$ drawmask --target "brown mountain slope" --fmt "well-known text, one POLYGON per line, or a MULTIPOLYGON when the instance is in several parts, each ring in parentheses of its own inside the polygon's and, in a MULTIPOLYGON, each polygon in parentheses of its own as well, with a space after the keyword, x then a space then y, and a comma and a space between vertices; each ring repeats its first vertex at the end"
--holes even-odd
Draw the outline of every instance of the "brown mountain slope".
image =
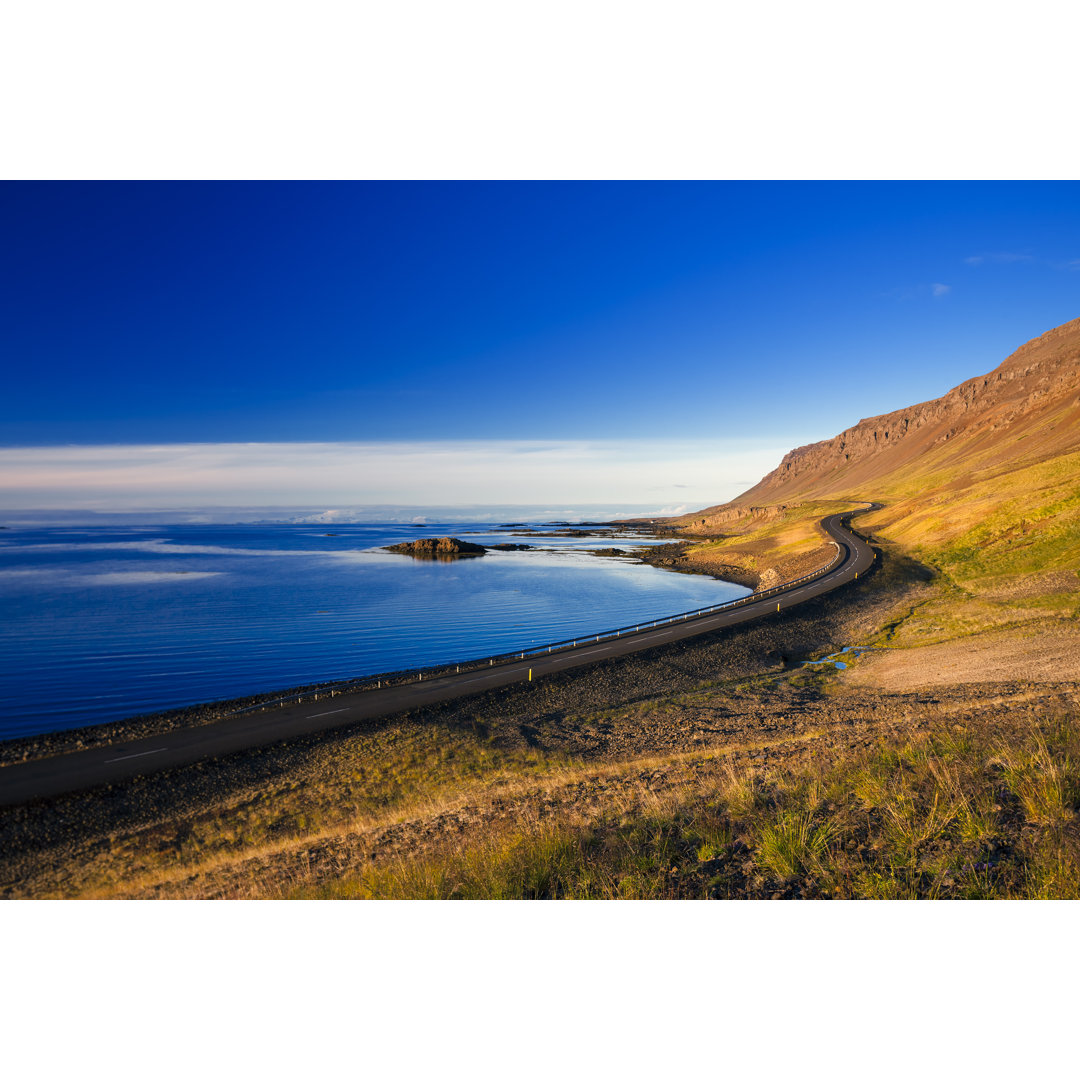
POLYGON ((921 481, 963 484, 965 479, 1028 466, 1080 449, 1080 318, 1048 332, 1021 347, 991 373, 964 382, 939 399, 864 420, 834 438, 790 451, 775 470, 733 502, 678 519, 681 524, 704 518, 708 525, 745 514, 748 507, 791 503, 811 498, 881 496, 917 476, 921 481))

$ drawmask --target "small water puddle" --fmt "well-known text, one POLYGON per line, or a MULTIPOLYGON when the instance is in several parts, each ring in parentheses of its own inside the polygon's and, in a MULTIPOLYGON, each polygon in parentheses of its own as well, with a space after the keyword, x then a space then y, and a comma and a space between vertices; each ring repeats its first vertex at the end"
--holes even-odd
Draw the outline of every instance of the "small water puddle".
POLYGON ((813 667, 826 664, 833 664, 837 670, 845 670, 849 664, 838 658, 850 654, 851 661, 866 652, 872 651, 876 647, 848 646, 835 653, 817 660, 809 660, 801 662, 803 667, 813 667))

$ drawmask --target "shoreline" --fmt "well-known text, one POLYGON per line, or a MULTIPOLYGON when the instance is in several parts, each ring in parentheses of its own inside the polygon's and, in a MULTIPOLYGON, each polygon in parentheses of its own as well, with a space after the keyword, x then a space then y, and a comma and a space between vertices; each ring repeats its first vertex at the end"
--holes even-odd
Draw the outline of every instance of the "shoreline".
MULTIPOLYGON (((199 727, 228 719, 230 715, 300 694, 315 694, 340 686, 343 680, 335 679, 268 689, 245 695, 192 703, 71 728, 0 739, 0 770, 6 766, 168 733, 177 729, 199 727)), ((643 547, 615 557, 626 558, 663 570, 700 575, 755 590, 761 575, 734 566, 724 567, 730 574, 719 574, 714 567, 682 560, 694 543, 679 541, 669 544, 643 547)), ((572 533, 581 537, 605 537, 614 530, 635 532, 643 537, 660 539, 665 534, 660 530, 633 524, 628 530, 619 523, 590 523, 572 533)), ((425 666, 372 673, 356 677, 357 682, 376 680, 390 682, 430 668, 425 666)), ((461 669, 485 662, 487 657, 460 661, 461 669)), ((430 670, 457 667, 450 662, 430 670)), ((592 549, 576 549, 588 554, 592 549)))
POLYGON ((648 548, 636 554, 640 561, 648 565, 673 572, 706 576, 757 591, 761 585, 765 573, 727 563, 711 563, 693 558, 693 550, 699 545, 692 541, 679 540, 663 545, 648 548))

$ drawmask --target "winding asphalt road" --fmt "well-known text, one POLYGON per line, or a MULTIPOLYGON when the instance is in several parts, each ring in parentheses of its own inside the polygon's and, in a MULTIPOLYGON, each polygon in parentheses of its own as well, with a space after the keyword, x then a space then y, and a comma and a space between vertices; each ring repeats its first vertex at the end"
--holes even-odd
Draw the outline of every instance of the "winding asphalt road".
POLYGON ((736 607, 653 628, 632 631, 593 645, 581 645, 538 657, 498 663, 491 667, 378 689, 368 689, 327 696, 235 716, 204 725, 119 744, 73 752, 0 768, 0 805, 16 805, 110 783, 319 732, 483 692, 559 672, 681 640, 786 610, 853 580, 872 566, 875 555, 866 543, 847 529, 852 515, 866 510, 832 515, 820 521, 825 533, 839 545, 841 557, 828 573, 736 607))

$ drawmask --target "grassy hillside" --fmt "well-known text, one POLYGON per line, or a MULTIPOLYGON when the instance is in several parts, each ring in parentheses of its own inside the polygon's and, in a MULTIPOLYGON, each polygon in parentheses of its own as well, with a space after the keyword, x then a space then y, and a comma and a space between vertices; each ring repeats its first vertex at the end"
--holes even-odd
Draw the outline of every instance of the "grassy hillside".
MULTIPOLYGON (((857 527, 895 557, 917 561, 934 581, 933 591, 909 617, 905 635, 888 639, 893 646, 918 643, 1040 619, 1080 620, 1080 451, 1008 471, 992 470, 983 475, 966 472, 960 484, 955 476, 913 474, 887 479, 874 494, 886 507, 856 519, 857 527)), ((751 517, 729 526, 726 537, 697 541, 683 561, 713 569, 725 563, 751 567, 760 572, 775 566, 778 578, 789 578, 832 557, 815 523, 826 514, 860 505, 855 497, 849 500, 812 500, 787 506, 780 515, 759 526, 751 517)), ((687 536, 701 536, 701 526, 686 529, 687 536)))
POLYGON ((1080 568, 1080 451, 1035 464, 1024 465, 1008 471, 992 470, 942 482, 941 478, 915 475, 887 485, 882 497, 889 502, 885 510, 863 518, 860 524, 934 563, 963 583, 1080 568))

